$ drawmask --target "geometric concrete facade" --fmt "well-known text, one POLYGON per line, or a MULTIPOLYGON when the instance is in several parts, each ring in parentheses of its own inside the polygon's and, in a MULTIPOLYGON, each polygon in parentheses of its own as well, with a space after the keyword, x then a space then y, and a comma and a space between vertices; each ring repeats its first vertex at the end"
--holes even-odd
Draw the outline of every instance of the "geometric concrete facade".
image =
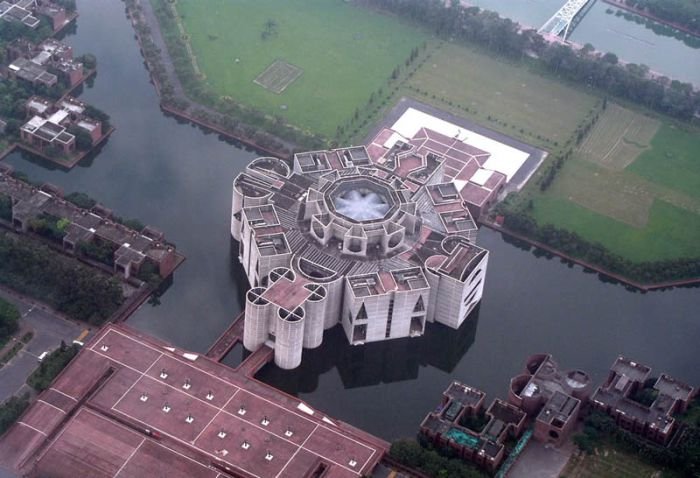
POLYGON ((275 364, 289 370, 300 365, 303 348, 316 348, 322 343, 324 331, 340 323, 350 343, 356 344, 423 335, 426 322, 436 322, 458 329, 481 299, 489 252, 475 245, 477 228, 465 203, 453 183, 444 178, 442 158, 434 154, 422 156, 398 152, 384 164, 372 164, 364 146, 296 154, 292 165, 275 158, 257 158, 233 182, 231 234, 239 243, 239 257, 251 287, 246 299, 244 346, 253 352, 266 343, 274 349, 275 364))
POLYGON ((523 410, 534 419, 534 439, 559 446, 570 436, 573 431, 583 406, 589 399, 592 387, 590 377, 581 370, 562 371, 550 354, 536 354, 527 359, 524 373, 512 378, 509 389, 509 402, 523 410))

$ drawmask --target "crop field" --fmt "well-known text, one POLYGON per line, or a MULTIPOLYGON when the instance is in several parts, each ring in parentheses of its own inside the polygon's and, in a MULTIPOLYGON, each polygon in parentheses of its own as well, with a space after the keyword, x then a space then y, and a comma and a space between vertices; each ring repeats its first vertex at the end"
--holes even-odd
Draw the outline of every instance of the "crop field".
POLYGON ((648 226, 649 212, 654 201, 653 185, 643 179, 625 172, 611 171, 590 162, 576 158, 567 162, 548 191, 549 195, 573 202, 588 209, 633 227, 642 228, 648 226))
POLYGON ((396 18, 385 16, 340 0, 178 0, 175 5, 200 68, 204 75, 205 86, 219 96, 229 96, 240 102, 308 131, 332 137, 339 126, 353 117, 355 110, 364 106, 371 95, 385 85, 395 67, 404 63, 413 49, 423 44, 429 38, 421 30, 404 24, 396 18))
POLYGON ((666 471, 662 471, 641 461, 635 456, 612 449, 605 448, 592 455, 573 456, 561 475, 570 478, 671 478, 676 476, 666 471))
POLYGON ((610 250, 633 261, 644 261, 700 257, 700 243, 697 239, 697 233, 700 229, 700 162, 692 160, 693 148, 700 151, 700 132, 678 130, 671 125, 611 103, 571 159, 564 164, 549 189, 542 193, 534 183, 530 188, 534 207, 533 214, 539 224, 550 224, 575 232, 589 241, 601 243, 610 250))
POLYGON ((660 121, 611 103, 590 133, 579 149, 583 158, 608 168, 616 170, 622 170, 634 162, 641 153, 650 148, 650 144, 660 127, 660 121))
POLYGON ((642 153, 636 161, 629 166, 627 170, 651 181, 700 199, 700 130, 687 131, 665 124, 660 129, 651 142, 652 148, 642 153))
POLYGON ((494 59, 479 51, 452 44, 445 44, 424 64, 408 82, 409 89, 408 94, 416 95, 415 89, 420 90, 419 99, 447 109, 490 127, 534 144, 538 143, 537 136, 560 142, 570 137, 578 125, 594 107, 599 99, 563 83, 534 73, 523 67, 494 59))

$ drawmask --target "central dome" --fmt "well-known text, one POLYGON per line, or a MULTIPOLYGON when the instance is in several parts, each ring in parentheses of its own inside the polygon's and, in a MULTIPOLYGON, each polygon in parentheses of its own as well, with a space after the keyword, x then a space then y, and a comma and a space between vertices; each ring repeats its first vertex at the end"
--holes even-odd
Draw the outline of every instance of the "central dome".
POLYGON ((334 205, 337 212, 356 221, 369 221, 383 218, 390 207, 389 201, 381 194, 367 188, 358 188, 348 190, 339 195, 334 198, 334 205))

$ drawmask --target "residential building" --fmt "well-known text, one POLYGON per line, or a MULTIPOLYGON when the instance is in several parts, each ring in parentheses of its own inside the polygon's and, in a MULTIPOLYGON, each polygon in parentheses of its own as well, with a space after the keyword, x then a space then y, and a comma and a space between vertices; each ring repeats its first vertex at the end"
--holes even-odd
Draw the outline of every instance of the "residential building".
POLYGON ((611 367, 607 380, 596 391, 592 398, 592 405, 597 409, 611 416, 620 427, 643 436, 651 441, 667 446, 678 426, 674 414, 685 412, 696 391, 692 387, 665 374, 661 374, 651 387, 647 386, 651 371, 649 367, 619 356, 611 367), (655 396, 651 405, 646 405, 634 399, 636 394, 646 388, 655 396))
POLYGON ((473 463, 491 473, 495 472, 506 458, 506 449, 504 443, 508 438, 518 438, 523 433, 527 414, 518 408, 499 399, 495 399, 485 413, 483 412, 484 392, 454 381, 443 394, 442 402, 434 411, 428 414, 421 424, 419 433, 439 446, 452 448, 458 457, 473 463))

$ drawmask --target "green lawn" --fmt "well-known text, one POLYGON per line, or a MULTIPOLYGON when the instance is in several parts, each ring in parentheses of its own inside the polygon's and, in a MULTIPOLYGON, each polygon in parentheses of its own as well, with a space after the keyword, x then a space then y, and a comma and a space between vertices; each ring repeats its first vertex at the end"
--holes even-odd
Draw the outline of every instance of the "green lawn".
POLYGON ((697 239, 700 228, 700 163, 697 159, 697 153, 700 149, 700 132, 696 130, 683 131, 657 118, 648 117, 639 112, 610 103, 592 130, 572 156, 558 172, 551 186, 543 194, 536 180, 531 181, 525 192, 525 200, 533 200, 533 215, 540 225, 549 224, 575 232, 585 239, 594 242, 599 242, 611 251, 635 262, 700 257, 700 243, 697 239), (628 148, 630 142, 634 142, 634 148, 628 148))
POLYGON ((665 123, 651 142, 652 149, 641 154, 635 162, 628 166, 627 170, 656 183, 664 185, 700 199, 700 134, 696 131, 685 131, 669 125, 665 123))
POLYGON ((596 454, 573 455, 560 476, 568 478, 677 478, 677 473, 647 464, 634 455, 622 452, 612 447, 596 449, 596 454))
POLYGON ((656 199, 651 206, 647 227, 636 228, 592 211, 568 200, 549 195, 545 195, 534 198, 534 215, 539 224, 551 224, 577 233, 587 240, 601 243, 612 251, 634 261, 640 261, 700 257, 700 243, 697 239, 697 231, 700 231, 700 216, 656 199))
POLYGON ((374 13, 341 0, 178 0, 176 5, 200 68, 206 77, 206 85, 220 96, 228 96, 269 114, 280 116, 291 124, 329 137, 334 135, 338 126, 351 118, 356 110, 366 104, 371 94, 384 86, 395 67, 403 64, 414 48, 423 44, 428 37, 419 30, 390 17, 374 13), (303 74, 279 95, 269 91, 253 81, 278 58, 302 69, 303 74))
POLYGON ((454 44, 445 44, 424 64, 408 82, 408 86, 412 88, 408 93, 416 96, 415 88, 419 90, 418 98, 479 122, 483 125, 523 139, 528 142, 542 144, 536 136, 559 142, 570 137, 578 125, 600 99, 563 83, 531 72, 528 68, 493 58, 482 52, 454 44))

